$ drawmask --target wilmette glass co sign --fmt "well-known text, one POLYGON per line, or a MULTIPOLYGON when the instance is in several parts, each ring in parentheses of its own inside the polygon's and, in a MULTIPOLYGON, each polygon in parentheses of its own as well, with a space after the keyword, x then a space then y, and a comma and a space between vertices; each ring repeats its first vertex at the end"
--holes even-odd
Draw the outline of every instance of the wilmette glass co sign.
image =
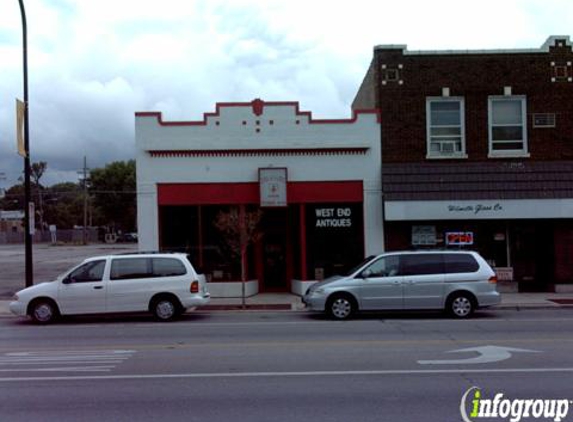
POLYGON ((495 203, 491 204, 487 203, 476 203, 478 204, 468 205, 467 204, 461 205, 448 205, 447 209, 451 213, 467 213, 476 215, 482 213, 500 213, 504 210, 503 206, 499 203, 495 203))
POLYGON ((260 207, 287 207, 287 168, 259 168, 259 175, 260 201, 260 207))

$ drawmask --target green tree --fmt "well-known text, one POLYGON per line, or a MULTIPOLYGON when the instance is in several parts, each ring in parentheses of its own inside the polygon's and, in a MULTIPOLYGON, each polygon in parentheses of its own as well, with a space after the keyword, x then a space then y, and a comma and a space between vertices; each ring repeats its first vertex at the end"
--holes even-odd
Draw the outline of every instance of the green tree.
POLYGON ((109 226, 112 231, 120 230, 126 232, 134 231, 136 226, 136 173, 135 160, 119 161, 110 163, 103 168, 98 168, 90 170, 89 189, 97 215, 96 221, 97 225, 109 226))
POLYGON ((25 197, 23 184, 18 184, 12 186, 6 190, 4 198, 0 199, 0 209, 5 210, 24 210, 25 197))
POLYGON ((30 176, 32 180, 32 181, 35 185, 40 186, 40 180, 47 168, 47 162, 43 161, 39 161, 41 162, 36 162, 31 164, 30 167, 30 176))
POLYGON ((80 184, 70 182, 66 182, 53 185, 46 189, 44 196, 44 208, 45 220, 47 224, 54 224, 60 229, 69 229, 76 225, 83 225, 83 192, 80 184))
POLYGON ((247 249, 250 245, 255 243, 260 239, 261 233, 258 226, 263 214, 261 210, 247 211, 244 205, 230 207, 229 211, 219 211, 214 222, 215 227, 224 235, 224 238, 232 253, 236 258, 240 259, 241 265, 241 279, 242 301, 242 307, 246 308, 245 284, 247 280, 246 266, 247 254, 247 249))
MULTIPOLYGON (((60 229, 71 229, 75 225, 83 225, 83 192, 79 184, 70 182, 66 182, 53 185, 46 188, 42 188, 43 214, 44 221, 47 225, 54 224, 60 229)), ((5 210, 24 210, 25 197, 23 184, 17 184, 7 189, 5 197, 0 200, 0 209, 5 210)))

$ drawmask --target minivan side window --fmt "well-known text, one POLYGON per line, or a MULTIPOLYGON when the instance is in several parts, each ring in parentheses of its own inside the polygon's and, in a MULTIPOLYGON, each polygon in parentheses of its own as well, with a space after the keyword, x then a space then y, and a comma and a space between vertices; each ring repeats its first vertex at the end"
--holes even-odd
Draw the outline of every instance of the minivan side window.
POLYGON ((93 261, 83 264, 68 275, 67 278, 71 283, 96 282, 102 281, 105 268, 106 260, 96 260, 98 261, 93 261))
POLYGON ((150 267, 150 260, 147 258, 121 258, 119 259, 114 259, 112 262, 110 277, 111 280, 142 278, 153 277, 150 267))
POLYGON ((364 271, 368 271, 369 273, 368 277, 390 277, 398 275, 399 269, 399 256, 394 255, 383 257, 377 260, 368 266, 364 271))
POLYGON ((443 254, 405 254, 401 256, 401 269, 400 274, 406 276, 419 275, 442 274, 444 273, 443 254))
POLYGON ((471 254, 444 254, 445 268, 445 273, 471 273, 479 271, 479 265, 475 259, 471 254))
POLYGON ((187 271, 184 265, 180 260, 172 258, 152 258, 152 268, 154 277, 165 277, 185 275, 187 271))

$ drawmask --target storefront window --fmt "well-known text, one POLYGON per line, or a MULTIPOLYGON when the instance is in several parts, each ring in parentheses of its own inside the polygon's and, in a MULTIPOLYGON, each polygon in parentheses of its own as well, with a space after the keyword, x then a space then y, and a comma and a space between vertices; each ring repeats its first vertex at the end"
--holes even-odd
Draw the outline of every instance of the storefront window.
MULTIPOLYGON (((508 253, 506 223, 476 222, 471 223, 442 223, 422 225, 415 224, 411 226, 411 244, 407 247, 420 248, 441 248, 474 250, 480 253, 492 267, 508 267, 508 253)), ((389 250, 394 250, 406 247, 400 245, 389 250)), ((391 234, 394 238, 399 237, 400 232, 391 234)))
POLYGON ((307 261, 307 270, 309 278, 321 279, 336 274, 342 274, 364 258, 363 217, 362 204, 349 203, 347 204, 317 204, 307 205, 306 212, 307 246, 308 250, 307 261))
MULTIPOLYGON (((229 211, 230 206, 216 206, 169 206, 161 207, 160 211, 161 249, 188 253, 193 264, 206 274, 209 281, 241 281, 241 267, 240 256, 235 249, 232 240, 214 225, 219 213, 229 211)), ((252 244, 247 251, 247 279, 256 279, 252 244)))
POLYGON ((160 249, 164 251, 182 252, 190 254, 193 264, 198 266, 198 249, 199 239, 197 230, 198 224, 198 207, 188 206, 162 206, 159 211, 160 217, 160 249))

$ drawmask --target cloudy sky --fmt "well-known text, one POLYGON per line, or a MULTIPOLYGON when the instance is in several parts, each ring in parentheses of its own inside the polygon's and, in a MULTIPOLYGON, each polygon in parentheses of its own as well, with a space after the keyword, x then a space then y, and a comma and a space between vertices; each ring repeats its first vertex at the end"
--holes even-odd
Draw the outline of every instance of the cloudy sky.
MULTIPOLYGON (((64 180, 76 181, 85 154, 89 167, 100 167, 112 161, 134 158, 134 111, 162 111, 165 119, 199 120, 204 112, 213 111, 217 101, 249 101, 257 97, 270 101, 299 101, 302 108, 321 118, 341 118, 350 116, 350 105, 366 71, 376 44, 407 44, 409 50, 539 48, 549 35, 572 35, 573 0, 482 0, 478 2, 439 0, 413 0, 391 1, 354 0, 350 2, 281 0, 25 0, 28 24, 30 123, 31 161, 47 161, 49 169, 42 182, 48 185, 64 180)), ((18 0, 0 0, 0 172, 6 176, 0 187, 8 187, 16 182, 22 171, 22 159, 16 154, 15 131, 15 98, 23 97, 22 80, 21 23, 18 0)))

